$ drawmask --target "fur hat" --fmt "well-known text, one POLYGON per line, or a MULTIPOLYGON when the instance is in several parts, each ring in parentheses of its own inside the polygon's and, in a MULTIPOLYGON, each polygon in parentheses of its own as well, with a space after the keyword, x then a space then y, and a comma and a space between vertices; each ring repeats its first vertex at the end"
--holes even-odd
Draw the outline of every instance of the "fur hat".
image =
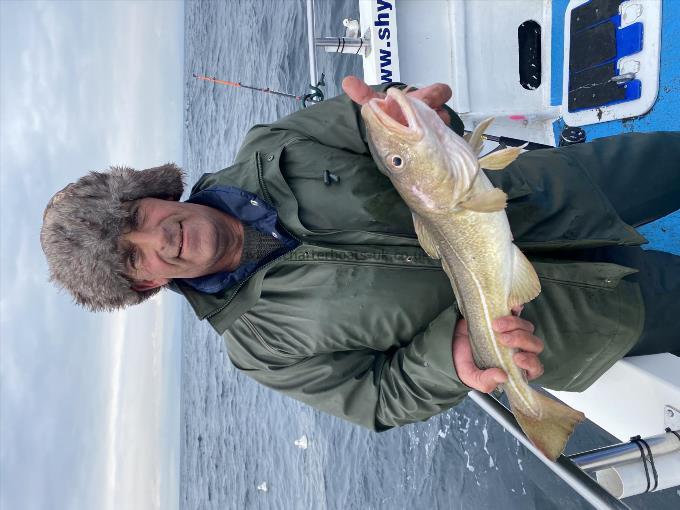
POLYGON ((170 163, 159 167, 138 171, 127 167, 111 167, 109 172, 92 172, 67 186, 52 197, 45 209, 40 239, 49 267, 52 281, 69 292, 77 303, 93 311, 112 310, 139 303, 155 294, 159 289, 138 292, 131 288, 131 281, 125 274, 124 255, 119 248, 119 239, 129 223, 130 214, 126 202, 149 197, 178 201, 183 191, 183 172, 174 164, 170 163))

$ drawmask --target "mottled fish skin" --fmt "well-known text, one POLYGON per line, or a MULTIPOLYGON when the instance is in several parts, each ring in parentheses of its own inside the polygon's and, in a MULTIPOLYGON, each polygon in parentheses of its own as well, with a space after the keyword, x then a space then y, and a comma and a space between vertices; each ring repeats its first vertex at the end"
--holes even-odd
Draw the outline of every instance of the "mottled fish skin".
MULTIPOLYGON (((485 121, 471 137, 469 143, 449 129, 432 109, 392 87, 386 100, 373 99, 362 108, 372 154, 379 168, 392 182, 413 213, 415 227, 420 243, 430 256, 441 259, 443 268, 448 274, 461 311, 467 320, 475 362, 481 368, 500 367, 508 374, 508 381, 502 386, 508 395, 514 413, 529 438, 550 458, 555 459, 562 451, 575 425, 584 418, 583 414, 540 394, 529 386, 524 371, 516 366, 512 358, 516 350, 502 345, 491 326, 493 319, 511 314, 511 307, 530 301, 540 293, 540 282, 531 264, 514 244, 505 209, 505 194, 493 186, 480 167, 476 153, 481 147, 481 132, 491 121, 485 121), (397 103, 408 125, 399 124, 385 109, 394 109, 397 103)), ((500 169, 519 155, 519 150, 511 149, 480 161, 489 163, 489 168, 500 169)))
MULTIPOLYGON (((468 323, 475 362, 479 368, 500 367, 508 374, 508 381, 503 387, 515 404, 521 406, 524 413, 540 418, 541 410, 534 396, 536 392, 529 386, 524 371, 516 366, 512 358, 516 350, 500 344, 491 324, 493 320, 511 313, 508 303, 512 277, 512 263, 515 248, 505 212, 482 213, 463 209, 455 214, 438 215, 424 222, 429 232, 434 233, 442 263, 456 288, 459 306, 468 323)), ((475 183, 475 188, 486 188, 487 177, 482 173, 475 183)))

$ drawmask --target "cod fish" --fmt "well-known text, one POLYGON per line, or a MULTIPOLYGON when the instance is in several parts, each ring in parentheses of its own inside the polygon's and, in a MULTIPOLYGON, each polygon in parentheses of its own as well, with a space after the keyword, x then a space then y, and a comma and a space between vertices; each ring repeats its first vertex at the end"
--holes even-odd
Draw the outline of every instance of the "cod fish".
POLYGON ((483 144, 482 135, 492 119, 481 122, 468 141, 451 131, 429 106, 395 88, 389 88, 386 99, 374 98, 363 106, 361 112, 367 128, 369 147, 378 167, 390 180, 413 214, 414 226, 421 246, 431 257, 439 259, 451 282, 459 307, 467 322, 474 360, 478 368, 500 367, 508 374, 508 380, 502 386, 508 397, 514 415, 530 441, 550 459, 557 460, 576 425, 585 418, 583 414, 532 389, 523 370, 515 365, 512 358, 516 350, 502 345, 492 327, 493 319, 511 314, 511 309, 535 298, 540 292, 540 283, 532 264, 514 244, 505 209, 507 197, 502 190, 494 187, 481 168, 500 171, 520 154, 522 148, 508 148, 477 160, 483 144), (406 120, 406 126, 388 114, 388 101, 393 109, 397 104, 406 120))

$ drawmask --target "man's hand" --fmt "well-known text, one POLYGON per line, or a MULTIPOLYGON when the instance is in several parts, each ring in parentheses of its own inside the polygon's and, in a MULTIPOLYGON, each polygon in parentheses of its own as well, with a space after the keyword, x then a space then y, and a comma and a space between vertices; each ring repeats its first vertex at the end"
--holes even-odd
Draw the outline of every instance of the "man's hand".
MULTIPOLYGON (((534 329, 533 324, 516 316, 507 316, 496 319, 493 323, 494 330, 500 334, 500 340, 504 345, 520 350, 512 356, 515 364, 527 372, 527 379, 532 380, 538 378, 543 372, 543 366, 538 357, 544 346, 542 340, 533 335, 534 329)), ((468 386, 485 393, 491 392, 500 384, 507 382, 507 375, 501 368, 493 368, 482 370, 475 365, 472 355, 466 321, 462 319, 457 322, 454 332, 453 341, 453 356, 455 369, 461 381, 468 386)))
MULTIPOLYGON (((451 88, 447 85, 442 83, 435 83, 435 84, 416 90, 407 93, 421 100, 437 112, 440 117, 448 125, 451 121, 450 114, 442 107, 452 96, 451 88)), ((342 87, 346 94, 355 102, 361 105, 366 103, 373 98, 384 98, 386 94, 377 92, 371 88, 362 80, 354 76, 347 76, 342 83, 342 87)), ((390 100, 387 106, 387 112, 396 120, 402 123, 406 122, 401 110, 394 102, 390 100), (394 109, 389 107, 394 105, 394 109)))

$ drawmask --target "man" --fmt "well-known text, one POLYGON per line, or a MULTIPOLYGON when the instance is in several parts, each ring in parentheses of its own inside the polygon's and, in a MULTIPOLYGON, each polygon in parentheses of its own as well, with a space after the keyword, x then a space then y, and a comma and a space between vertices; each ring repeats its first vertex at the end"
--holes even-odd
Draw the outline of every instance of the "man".
MULTIPOLYGON (((207 319, 224 338, 232 363, 261 383, 345 419, 379 431, 427 418, 460 402, 470 387, 489 392, 507 377, 500 369, 479 370, 472 360, 465 322, 460 316, 448 279, 437 261, 427 257, 417 243, 409 211, 385 177, 377 171, 369 153, 359 106, 386 87, 369 88, 357 78, 347 78, 342 85, 348 95, 334 98, 269 125, 253 127, 231 167, 199 179, 186 203, 177 202, 182 192, 182 172, 172 164, 139 172, 124 168, 88 175, 55 195, 46 208, 41 239, 54 280, 91 310, 114 309, 141 302, 166 285, 184 295, 200 319, 207 319)), ((488 176, 509 195, 508 213, 516 242, 530 257, 542 281, 542 294, 524 308, 523 317, 503 317, 494 324, 506 344, 519 349, 514 361, 542 386, 575 391, 585 389, 616 361, 631 351, 650 352, 650 339, 661 342, 675 337, 669 324, 680 291, 678 258, 661 254, 675 265, 647 264, 647 256, 637 246, 646 241, 633 227, 678 209, 680 179, 675 168, 680 152, 678 132, 647 135, 632 134, 580 146, 526 153, 505 170, 488 176), (638 282, 634 270, 615 261, 628 261, 649 276, 638 282), (662 290, 648 282, 664 281, 662 290), (634 175, 643 168, 646 180, 634 175)), ((451 97, 449 87, 439 84, 411 92, 437 111, 461 135, 463 123, 443 104, 451 97)))

